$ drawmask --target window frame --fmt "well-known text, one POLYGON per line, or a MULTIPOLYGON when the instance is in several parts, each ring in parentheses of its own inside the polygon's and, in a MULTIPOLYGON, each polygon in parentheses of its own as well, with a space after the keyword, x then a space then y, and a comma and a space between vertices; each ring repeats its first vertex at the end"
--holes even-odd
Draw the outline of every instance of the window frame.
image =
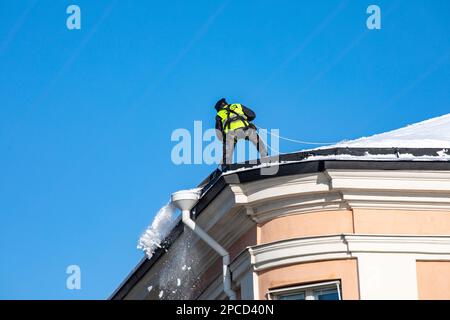
POLYGON ((316 300, 315 297, 314 292, 320 289, 327 289, 329 288, 336 289, 338 294, 338 300, 342 300, 341 287, 341 280, 333 280, 335 281, 319 282, 302 285, 273 289, 267 290, 266 297, 270 300, 279 300, 279 296, 284 295, 304 293, 305 300, 316 300))

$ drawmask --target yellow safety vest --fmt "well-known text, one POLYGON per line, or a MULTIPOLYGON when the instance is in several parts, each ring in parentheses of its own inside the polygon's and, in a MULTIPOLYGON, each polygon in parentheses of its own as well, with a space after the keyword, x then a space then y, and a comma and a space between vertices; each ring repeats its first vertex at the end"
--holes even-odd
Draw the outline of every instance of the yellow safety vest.
POLYGON ((244 112, 241 104, 231 104, 227 105, 218 111, 217 114, 222 120, 222 124, 223 132, 226 133, 231 130, 235 130, 241 128, 246 128, 249 126, 249 122, 247 121, 247 117, 244 112))

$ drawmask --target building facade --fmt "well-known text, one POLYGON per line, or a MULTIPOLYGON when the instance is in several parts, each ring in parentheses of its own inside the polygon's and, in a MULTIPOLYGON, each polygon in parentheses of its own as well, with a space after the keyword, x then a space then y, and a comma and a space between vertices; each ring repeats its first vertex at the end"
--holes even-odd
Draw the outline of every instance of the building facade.
MULTIPOLYGON (((233 289, 237 292, 238 299, 287 299, 291 300, 370 299, 450 299, 450 161, 432 160, 441 149, 421 149, 401 150, 349 150, 327 149, 315 154, 296 153, 284 156, 277 165, 277 174, 269 176, 261 175, 261 168, 237 165, 227 173, 214 172, 203 184, 202 196, 192 213, 196 223, 230 252, 233 289), (376 160, 362 157, 369 152, 386 153, 388 159, 376 160), (417 155, 405 161, 398 157, 399 152, 417 155), (350 155, 346 160, 339 159, 340 151, 350 155), (419 161, 425 155, 428 161, 419 161)), ((144 259, 114 293, 111 299, 226 299, 223 289, 221 258, 200 239, 186 230, 180 221, 167 240, 168 248, 159 250, 150 260, 144 259), (191 262, 190 281, 183 278, 182 266, 185 261, 191 262)))

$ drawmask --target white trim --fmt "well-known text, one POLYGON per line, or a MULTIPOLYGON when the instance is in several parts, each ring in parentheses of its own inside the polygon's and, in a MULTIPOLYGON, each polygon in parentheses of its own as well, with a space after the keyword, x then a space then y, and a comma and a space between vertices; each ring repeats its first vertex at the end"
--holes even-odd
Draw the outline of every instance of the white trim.
POLYGON ((324 192, 313 194, 298 194, 294 197, 276 198, 267 198, 267 202, 256 204, 252 204, 253 208, 251 215, 252 219, 259 223, 263 223, 272 219, 285 216, 320 211, 325 211, 348 210, 349 206, 345 200, 343 200, 341 192, 324 192))
POLYGON ((263 202, 268 198, 274 199, 275 198, 285 198, 291 196, 295 196, 299 194, 308 194, 328 192, 330 188, 329 180, 326 174, 322 172, 317 173, 299 174, 280 177, 276 177, 250 182, 242 184, 241 189, 243 193, 245 193, 247 202, 255 204, 263 202))
POLYGON ((241 277, 245 276, 245 275, 250 269, 252 272, 251 258, 249 253, 248 250, 244 250, 233 260, 230 266, 230 269, 232 273, 233 277, 233 281, 239 281, 241 277))
POLYGON ((358 273, 360 293, 360 299, 367 300, 381 300, 394 300, 398 299, 407 300, 418 300, 418 294, 416 260, 416 255, 405 253, 400 254, 396 253, 377 253, 357 253, 358 265, 358 273))
POLYGON ((251 256, 251 261, 254 266, 256 271, 259 271, 283 265, 319 260, 329 260, 347 258, 351 257, 347 250, 347 245, 342 240, 342 236, 329 236, 323 237, 301 238, 274 242, 267 244, 254 246, 249 249, 251 256))
POLYGON ((342 300, 341 287, 340 281, 337 286, 338 296, 338 300, 342 300))
POLYGON ((335 281, 331 281, 315 283, 302 285, 290 287, 281 288, 277 289, 271 289, 267 291, 267 294, 271 294, 278 293, 282 292, 287 293, 294 291, 311 288, 318 288, 331 285, 334 284, 340 284, 340 283, 339 279, 335 281))
POLYGON ((393 170, 352 170, 328 169, 327 172, 331 179, 331 189, 345 189, 362 190, 366 189, 379 190, 394 190, 405 191, 409 190, 420 191, 437 191, 450 192, 450 171, 433 171, 393 170))
POLYGON ((252 274, 253 282, 253 286, 254 300, 258 300, 260 299, 259 294, 259 280, 258 275, 256 271, 253 271, 252 274))
POLYGON ((340 235, 309 237, 305 237, 279 241, 261 245, 254 246, 249 248, 252 263, 256 271, 260 271, 272 268, 291 264, 324 260, 346 259, 347 258, 357 257, 358 253, 387 253, 414 254, 419 259, 437 259, 450 260, 450 236, 422 236, 400 235, 396 236, 376 235, 365 235, 344 234, 340 235))
POLYGON ((292 175, 283 177, 276 177, 240 184, 234 184, 227 188, 226 194, 232 193, 235 197, 226 204, 221 199, 215 206, 222 204, 226 206, 245 206, 252 209, 246 211, 254 221, 261 223, 281 216, 319 211, 336 210, 350 210, 356 208, 365 208, 407 210, 419 210, 450 211, 450 171, 376 170, 345 170, 329 169, 324 172, 292 175))
POLYGON ((303 285, 268 290, 265 295, 269 300, 276 300, 275 298, 282 295, 289 295, 297 293, 304 292, 305 300, 314 300, 314 291, 326 288, 336 288, 338 295, 338 299, 341 300, 340 287, 341 283, 339 279, 334 281, 330 281, 314 283, 303 285))

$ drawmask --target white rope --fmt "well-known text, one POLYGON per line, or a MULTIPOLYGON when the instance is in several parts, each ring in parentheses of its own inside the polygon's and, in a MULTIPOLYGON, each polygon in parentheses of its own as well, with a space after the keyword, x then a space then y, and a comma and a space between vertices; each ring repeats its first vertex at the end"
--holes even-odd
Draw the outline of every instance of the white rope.
MULTIPOLYGON (((278 151, 280 150, 276 150, 275 148, 270 147, 270 145, 259 136, 259 138, 264 144, 271 152, 275 152, 275 154, 279 155, 283 154, 278 151)), ((272 153, 271 155, 273 155, 272 153)))
MULTIPOLYGON (((288 138, 275 134, 268 130, 266 130, 271 136, 277 137, 283 140, 284 140, 301 144, 314 145, 330 145, 338 143, 336 142, 314 142, 298 140, 288 138)), ((260 130, 264 130, 266 129, 259 128, 261 127, 254 125, 260 130)))

